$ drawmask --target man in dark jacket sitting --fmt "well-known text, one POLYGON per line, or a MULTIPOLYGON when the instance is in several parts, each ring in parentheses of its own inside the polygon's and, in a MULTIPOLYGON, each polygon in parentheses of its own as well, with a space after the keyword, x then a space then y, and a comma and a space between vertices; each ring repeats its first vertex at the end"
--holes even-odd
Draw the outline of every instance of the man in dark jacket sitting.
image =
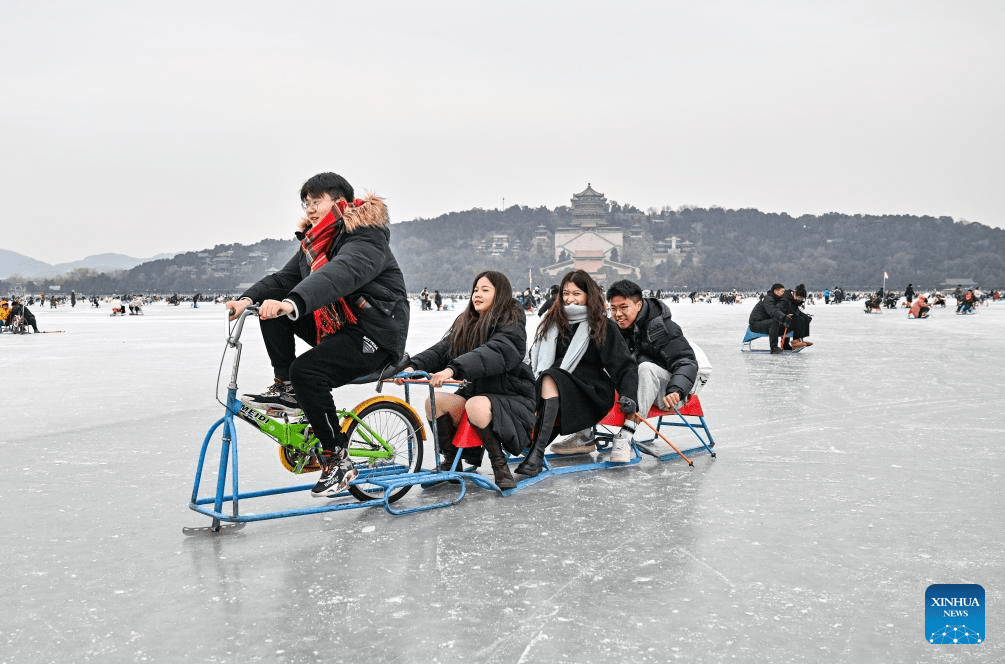
POLYGON ((785 287, 780 283, 775 283, 752 310, 748 320, 748 324, 752 332, 768 334, 770 351, 773 354, 782 352, 778 345, 779 338, 783 330, 792 319, 792 315, 787 313, 784 301, 785 287))
MULTIPOLYGON (((671 318, 671 313, 666 304, 655 298, 645 298, 639 285, 628 280, 621 280, 611 285, 606 294, 612 316, 638 365, 638 403, 640 417, 644 417, 652 405, 668 411, 685 400, 696 380, 699 368, 695 353, 679 326, 671 318)), ((578 454, 595 450, 591 428, 577 433, 566 440, 552 445, 551 451, 558 454, 578 454)), ((636 439, 636 445, 643 451, 658 457, 671 452, 672 448, 660 439, 644 440, 636 439)))
POLYGON ((294 412, 301 408, 322 446, 322 475, 311 494, 322 498, 342 491, 358 473, 348 456, 348 439, 341 431, 331 390, 398 361, 403 355, 409 320, 409 307, 403 276, 389 246, 389 217, 382 199, 374 196, 356 200, 352 186, 336 173, 324 173, 311 177, 299 192, 305 213, 296 235, 302 246, 282 269, 259 280, 234 301, 225 303, 234 319, 251 303, 258 303, 261 331, 274 371, 275 383, 261 394, 244 394, 241 399, 254 407, 279 409, 294 412), (296 357, 294 337, 299 336, 313 348, 296 357))

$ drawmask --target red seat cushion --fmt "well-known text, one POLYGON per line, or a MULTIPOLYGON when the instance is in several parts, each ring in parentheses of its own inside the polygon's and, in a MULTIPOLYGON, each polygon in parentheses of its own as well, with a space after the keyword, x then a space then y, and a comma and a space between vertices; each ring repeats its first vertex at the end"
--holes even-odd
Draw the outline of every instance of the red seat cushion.
MULTIPOLYGON (((691 395, 683 407, 678 408, 681 415, 690 416, 697 416, 702 417, 703 413, 702 406, 698 395, 691 395)), ((654 406, 652 406, 646 418, 653 418, 663 416, 676 414, 671 410, 668 411, 659 409, 654 406)))
POLYGON ((691 395, 684 407, 679 409, 682 415, 703 417, 703 409, 699 398, 697 394, 691 395))
POLYGON ((598 424, 614 427, 619 427, 623 425, 625 421, 625 415, 616 404, 598 424))
MULTIPOLYGON (((617 394, 614 405, 611 409, 599 423, 599 424, 612 427, 619 427, 623 425, 626 418, 617 405, 617 394)), ((691 395, 683 407, 679 408, 681 415, 703 417, 703 412, 701 403, 698 395, 691 395)), ((667 411, 657 408, 655 405, 651 407, 646 416, 647 419, 658 418, 656 417, 675 414, 672 410, 667 411)))
POLYGON ((469 448, 482 446, 483 442, 478 432, 469 422, 466 411, 462 416, 453 440, 453 444, 459 448, 469 448))

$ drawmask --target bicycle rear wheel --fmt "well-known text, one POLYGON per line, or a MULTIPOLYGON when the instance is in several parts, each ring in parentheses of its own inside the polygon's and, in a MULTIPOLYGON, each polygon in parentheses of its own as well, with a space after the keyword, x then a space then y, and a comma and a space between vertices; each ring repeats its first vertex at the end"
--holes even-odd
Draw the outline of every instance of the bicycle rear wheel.
MULTIPOLYGON (((368 479, 418 471, 421 466, 423 449, 421 432, 422 424, 412 409, 393 401, 376 401, 357 413, 358 421, 353 419, 346 431, 351 457, 353 448, 373 448, 367 441, 377 435, 393 449, 393 457, 361 460, 355 459, 361 477, 349 485, 349 490, 358 500, 365 501, 384 498, 384 487, 371 483, 368 479)), ((393 490, 388 497, 388 502, 394 502, 406 494, 411 487, 406 486, 393 490)))

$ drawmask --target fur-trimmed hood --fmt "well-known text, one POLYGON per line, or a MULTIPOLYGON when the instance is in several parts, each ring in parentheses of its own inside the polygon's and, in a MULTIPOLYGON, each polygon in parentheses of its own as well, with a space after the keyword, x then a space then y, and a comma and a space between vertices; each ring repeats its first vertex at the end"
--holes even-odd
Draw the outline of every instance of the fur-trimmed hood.
POLYGON ((369 194, 363 199, 356 199, 353 205, 348 205, 342 212, 342 217, 345 223, 345 227, 348 232, 352 232, 357 228, 366 226, 379 227, 386 227, 390 222, 388 210, 383 199, 373 194, 369 194))
MULTIPOLYGON (((347 232, 351 232, 361 227, 387 227, 390 223, 388 209, 382 198, 374 194, 368 194, 364 199, 355 199, 352 204, 345 203, 345 199, 338 199, 345 205, 340 214, 347 232)), ((303 232, 311 224, 305 216, 298 224, 298 231, 303 232)))

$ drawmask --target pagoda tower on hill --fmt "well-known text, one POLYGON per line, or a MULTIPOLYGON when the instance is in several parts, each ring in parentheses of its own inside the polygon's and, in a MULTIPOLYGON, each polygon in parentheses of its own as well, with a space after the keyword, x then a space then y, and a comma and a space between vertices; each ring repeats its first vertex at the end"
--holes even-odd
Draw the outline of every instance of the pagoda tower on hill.
POLYGON ((554 240, 554 259, 558 262, 540 269, 542 273, 558 280, 566 273, 575 269, 583 269, 602 285, 624 278, 639 280, 641 273, 639 267, 618 262, 618 258, 624 253, 624 230, 620 227, 607 225, 610 210, 606 197, 593 189, 589 182, 587 188, 571 198, 572 222, 570 226, 556 229, 554 240))

